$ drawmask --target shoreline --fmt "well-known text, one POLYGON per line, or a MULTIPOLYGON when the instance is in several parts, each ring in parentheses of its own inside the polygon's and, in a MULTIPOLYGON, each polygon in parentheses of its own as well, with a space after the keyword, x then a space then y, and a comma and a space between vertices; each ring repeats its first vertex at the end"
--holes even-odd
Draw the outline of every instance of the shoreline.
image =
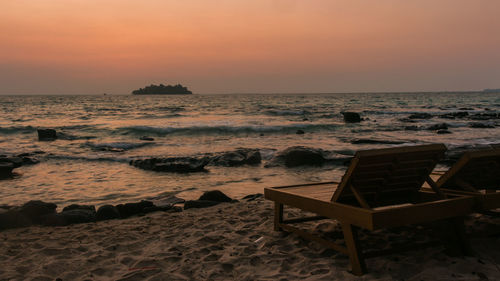
MULTIPOLYGON (((293 234, 280 233, 273 230, 273 203, 260 197, 251 201, 244 200, 234 203, 224 203, 204 209, 189 209, 179 213, 156 212, 125 219, 86 223, 55 227, 34 226, 0 231, 0 276, 7 280, 115 280, 343 280, 491 280, 500 279, 500 239, 496 236, 470 239, 476 253, 475 257, 449 257, 442 246, 367 259, 368 274, 357 277, 347 271, 349 262, 347 256, 326 249, 318 244, 304 240, 293 234)), ((361 232, 361 240, 383 248, 388 241, 396 242, 411 239, 422 239, 420 235, 413 235, 415 229, 399 228, 394 231, 361 232)), ((480 232, 498 230, 500 218, 474 214, 467 218, 467 232, 475 235, 480 232)), ((309 223, 313 230, 328 233, 336 230, 336 224, 328 221, 309 223)), ((289 215, 300 216, 300 210, 291 209, 289 215)))

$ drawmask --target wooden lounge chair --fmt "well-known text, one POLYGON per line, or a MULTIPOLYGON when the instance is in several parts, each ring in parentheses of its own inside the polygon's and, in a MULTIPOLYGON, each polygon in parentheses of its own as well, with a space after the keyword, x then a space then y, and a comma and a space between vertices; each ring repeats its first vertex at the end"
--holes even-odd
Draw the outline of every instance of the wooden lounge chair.
POLYGON ((373 256, 377 253, 366 254, 361 251, 357 237, 358 227, 370 230, 422 223, 445 219, 451 219, 456 230, 458 241, 466 248, 466 240, 463 235, 463 216, 472 210, 474 199, 469 196, 452 196, 446 200, 434 183, 435 191, 420 191, 422 184, 426 181, 432 181, 429 176, 438 161, 444 154, 446 147, 441 144, 415 146, 361 151, 356 153, 340 183, 335 182, 265 188, 265 198, 275 202, 274 230, 290 231, 348 255, 353 274, 360 275, 366 272, 364 257, 373 256), (317 219, 333 219, 340 222, 346 246, 335 243, 291 224, 315 220, 317 219), (317 216, 286 220, 283 215, 284 204, 317 214, 317 216))
POLYGON ((474 196, 476 200, 476 211, 482 212, 494 209, 500 208, 500 148, 488 149, 465 152, 462 156, 449 170, 442 174, 436 182, 438 188, 447 194, 462 194, 474 196))

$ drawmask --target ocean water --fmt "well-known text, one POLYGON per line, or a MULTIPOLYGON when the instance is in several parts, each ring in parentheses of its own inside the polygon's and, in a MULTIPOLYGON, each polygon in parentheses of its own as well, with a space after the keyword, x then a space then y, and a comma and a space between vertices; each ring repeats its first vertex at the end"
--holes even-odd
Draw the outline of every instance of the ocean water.
POLYGON ((262 193, 265 186, 314 182, 339 179, 346 167, 340 165, 288 168, 282 167, 264 168, 265 164, 279 151, 297 145, 323 149, 339 155, 352 155, 356 150, 426 143, 445 143, 450 150, 500 143, 500 119, 491 117, 500 112, 500 93, 454 93, 401 93, 257 95, 123 96, 0 96, 0 154, 15 154, 39 151, 45 152, 36 156, 40 160, 39 164, 23 166, 15 170, 17 174, 14 178, 0 181, 0 204, 16 205, 35 199, 53 202, 61 206, 73 203, 102 205, 137 201, 142 199, 157 200, 173 195, 188 199, 196 198, 205 190, 219 189, 235 198, 254 193, 262 193), (229 167, 207 166, 207 173, 176 174, 141 170, 128 164, 129 160, 151 157, 191 156, 236 150, 238 148, 255 148, 260 150, 264 162, 257 166, 229 167), (53 141, 37 141, 37 128, 54 128, 64 138, 53 141), (342 111, 357 111, 365 120, 360 123, 344 123, 342 111), (425 128, 445 122, 451 134, 440 134, 425 128), (430 113, 434 118, 404 120, 413 113, 430 113), (467 112, 468 118, 444 118, 445 113, 467 112), (352 143, 359 139, 381 141, 382 143, 352 143), (471 128, 476 122, 493 128, 471 128), (154 141, 139 140, 143 136, 153 137, 154 141), (301 129, 305 134, 296 134, 301 129))

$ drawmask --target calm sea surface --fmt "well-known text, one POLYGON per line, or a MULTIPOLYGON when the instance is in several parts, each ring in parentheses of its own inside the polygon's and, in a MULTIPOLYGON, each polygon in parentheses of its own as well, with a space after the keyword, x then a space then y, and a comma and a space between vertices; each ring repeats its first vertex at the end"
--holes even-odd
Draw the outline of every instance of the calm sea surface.
POLYGON ((403 145, 442 142, 452 149, 500 143, 500 119, 487 117, 500 113, 500 93, 397 93, 371 94, 219 95, 165 96, 0 96, 0 154, 17 154, 26 152, 43 151, 38 157, 40 164, 19 167, 15 178, 0 181, 0 204, 20 204, 33 199, 53 202, 63 206, 72 203, 94 204, 98 205, 136 201, 143 199, 159 200, 172 194, 188 199, 198 197, 204 190, 219 189, 236 199, 248 194, 262 192, 265 186, 321 181, 338 179, 345 170, 345 166, 336 166, 288 168, 283 167, 265 168, 264 164, 282 149, 298 145, 322 149, 341 154, 352 154, 355 150, 393 146, 397 144, 352 144, 357 139, 399 142, 403 145), (237 148, 258 148, 262 154, 263 164, 258 166, 226 167, 207 166, 209 173, 175 174, 141 170, 127 164, 132 159, 159 156, 195 156, 205 153, 231 151, 237 148), (54 128, 66 138, 48 142, 37 141, 37 128, 54 128), (365 120, 360 123, 345 124, 342 115, 343 110, 358 112, 365 120), (445 122, 451 134, 440 134, 425 128, 445 122), (415 113, 430 113, 433 117, 429 119, 404 119, 415 113), (444 118, 445 113, 467 112, 467 118, 444 118), (153 137, 154 141, 139 140, 142 136, 153 137), (473 128, 479 124, 490 128, 473 128), (300 129, 306 134, 295 134, 300 129))

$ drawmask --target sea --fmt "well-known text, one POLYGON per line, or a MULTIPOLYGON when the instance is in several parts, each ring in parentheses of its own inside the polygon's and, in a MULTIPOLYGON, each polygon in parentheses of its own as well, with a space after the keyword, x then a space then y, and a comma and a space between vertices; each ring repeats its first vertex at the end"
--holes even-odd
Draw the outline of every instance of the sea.
POLYGON ((264 187, 271 186, 339 180, 347 167, 341 163, 313 167, 305 166, 289 168, 282 166, 267 167, 266 163, 286 148, 297 146, 321 149, 334 155, 349 156, 359 150, 417 144, 444 143, 450 151, 500 144, 500 93, 492 92, 463 93, 440 92, 436 93, 357 93, 335 94, 208 94, 149 96, 119 95, 58 95, 0 96, 0 155, 32 154, 40 163, 18 167, 13 178, 0 180, 0 205, 18 205, 31 200, 42 200, 63 206, 75 203, 97 205, 114 204, 144 200, 160 201, 173 195, 186 199, 196 199, 205 191, 218 189, 237 200, 248 194, 263 193, 264 187), (233 167, 207 166, 207 172, 183 174, 143 170, 130 165, 131 160, 155 157, 196 156, 233 151, 240 148, 258 149, 263 157, 260 165, 233 167), (38 141, 37 129, 55 129, 60 137, 53 141, 38 141), (345 123, 342 112, 357 112, 363 120, 358 123, 345 123))

